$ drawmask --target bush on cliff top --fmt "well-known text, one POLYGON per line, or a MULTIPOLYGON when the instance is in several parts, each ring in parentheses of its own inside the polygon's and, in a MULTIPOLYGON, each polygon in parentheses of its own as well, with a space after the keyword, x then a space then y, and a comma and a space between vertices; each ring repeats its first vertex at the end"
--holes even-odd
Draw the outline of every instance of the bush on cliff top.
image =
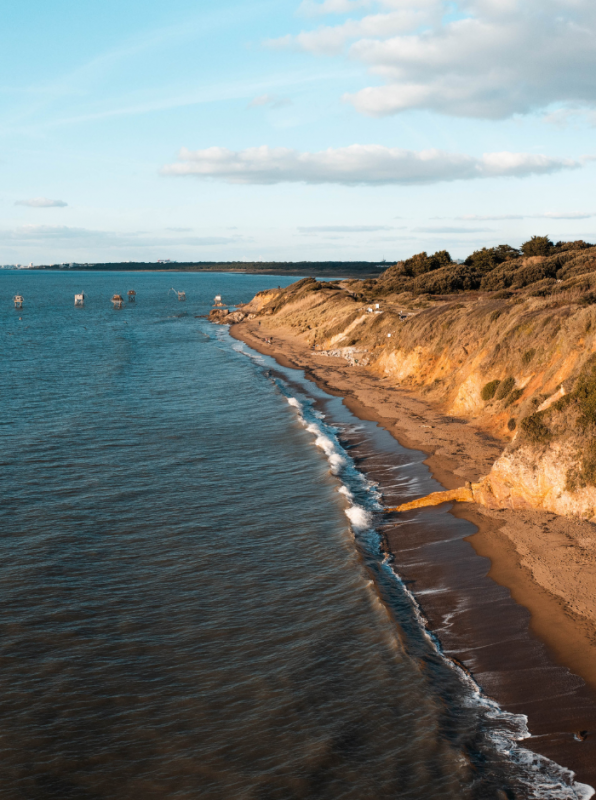
POLYGON ((535 256, 549 256, 554 246, 553 243, 548 236, 532 236, 531 239, 521 245, 521 250, 524 256, 528 257, 535 256))
POLYGON ((432 256, 428 256, 426 252, 419 253, 406 260, 403 262, 404 270, 404 274, 414 277, 425 274, 449 265, 453 262, 448 250, 436 251, 432 256))
POLYGON ((518 289, 533 285, 541 280, 546 282, 540 286, 539 295, 546 296, 556 289, 555 279, 560 280, 590 272, 596 272, 596 251, 592 245, 583 241, 554 243, 546 236, 533 236, 518 250, 506 244, 474 251, 463 263, 454 263, 448 251, 438 251, 431 256, 425 252, 419 253, 392 266, 375 279, 366 282, 365 289, 374 296, 382 297, 407 291, 417 295, 426 294, 445 294, 476 290, 506 292, 511 288, 518 289), (527 258, 539 256, 536 263, 527 264, 527 258))
POLYGON ((478 270, 483 273, 489 272, 502 263, 517 258, 520 254, 518 250, 506 244, 490 248, 482 248, 481 250, 475 251, 471 255, 467 257, 464 263, 469 266, 473 266, 478 270))

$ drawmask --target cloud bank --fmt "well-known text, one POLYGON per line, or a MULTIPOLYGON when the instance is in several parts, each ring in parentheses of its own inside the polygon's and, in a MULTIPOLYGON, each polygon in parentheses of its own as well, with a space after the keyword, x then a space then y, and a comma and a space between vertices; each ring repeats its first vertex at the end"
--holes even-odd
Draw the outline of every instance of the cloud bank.
POLYGON ((370 185, 405 185, 428 184, 448 181, 503 177, 523 177, 579 168, 583 165, 577 161, 534 154, 505 152, 484 154, 481 158, 433 149, 421 151, 414 151, 375 145, 354 145, 343 148, 334 148, 312 153, 283 148, 258 147, 237 151, 216 147, 193 151, 184 148, 180 151, 178 163, 166 165, 160 170, 164 176, 193 176, 199 178, 214 178, 237 184, 276 184, 285 182, 317 184, 370 185))
POLYGON ((375 78, 374 84, 344 97, 359 111, 370 116, 382 116, 414 109, 425 109, 454 116, 496 119, 534 112, 555 105, 576 108, 596 108, 596 3, 592 0, 424 0, 327 0, 321 3, 304 0, 298 11, 309 16, 338 13, 354 13, 354 18, 304 31, 295 36, 286 36, 268 43, 278 47, 290 47, 318 54, 332 55, 341 52, 366 66, 375 78))
POLYGON ((254 98, 248 105, 248 108, 265 107, 276 109, 292 104, 292 102, 289 98, 281 96, 268 94, 264 94, 254 98))
POLYGON ((45 245, 54 244, 70 246, 96 246, 110 248, 135 247, 174 247, 182 245, 195 246, 218 246, 241 242, 243 237, 194 236, 174 237, 170 236, 166 237, 145 232, 132 232, 128 233, 64 226, 38 225, 24 225, 14 228, 0 230, 0 244, 31 245, 38 244, 45 245))
POLYGON ((346 226, 307 226, 299 227, 298 231, 303 234, 324 233, 365 233, 393 230, 392 226, 350 225, 346 226))
POLYGON ((465 215, 454 218, 456 219, 470 221, 499 221, 512 220, 535 219, 572 220, 581 220, 595 217, 596 213, 572 212, 546 212, 541 214, 529 214, 525 215, 519 214, 491 215, 465 215))
POLYGON ((25 200, 20 200, 15 202, 15 205, 28 206, 28 207, 39 208, 66 207, 68 204, 61 200, 56 200, 40 197, 38 198, 33 198, 25 200))

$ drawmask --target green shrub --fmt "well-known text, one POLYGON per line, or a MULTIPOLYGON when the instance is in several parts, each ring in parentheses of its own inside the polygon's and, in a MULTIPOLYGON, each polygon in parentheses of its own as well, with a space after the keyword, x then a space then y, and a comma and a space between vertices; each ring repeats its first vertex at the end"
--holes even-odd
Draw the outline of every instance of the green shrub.
POLYGON ((496 400, 501 400, 505 398, 512 391, 515 386, 515 380, 511 375, 500 384, 496 392, 495 397, 496 400))
POLYGON ((522 244, 521 249, 523 255, 527 257, 536 256, 548 256, 551 252, 554 246, 548 236, 532 236, 531 239, 522 244))
POLYGON ((481 392, 481 397, 483 401, 488 402, 493 398, 501 382, 499 379, 488 382, 482 389, 481 392))
POLYGON ((524 389, 514 389, 507 398, 505 406, 508 407, 516 402, 523 394, 524 389))
POLYGON ((522 362, 524 366, 526 366, 531 362, 535 355, 536 351, 534 348, 532 348, 524 353, 522 357, 522 362))
POLYGON ((521 420, 521 429, 526 439, 535 444, 545 444, 551 439, 551 433, 549 429, 542 420, 540 414, 533 414, 521 420))
POLYGON ((516 421, 514 418, 510 418, 507 424, 508 429, 511 431, 515 430, 516 426, 516 421))
POLYGON ((428 256, 425 251, 415 255, 403 262, 404 274, 416 277, 441 268, 450 265, 452 262, 451 256, 446 250, 436 252, 433 256, 428 256))
POLYGON ((480 288, 481 274, 471 266, 453 264, 425 274, 419 275, 412 284, 412 290, 419 294, 427 293, 434 294, 450 294, 455 292, 476 290, 480 288))
POLYGON ((519 256, 519 251, 508 245, 501 245, 491 248, 482 248, 481 250, 475 251, 472 255, 467 257, 464 263, 469 266, 473 266, 483 273, 490 272, 497 266, 505 261, 514 259, 519 256))

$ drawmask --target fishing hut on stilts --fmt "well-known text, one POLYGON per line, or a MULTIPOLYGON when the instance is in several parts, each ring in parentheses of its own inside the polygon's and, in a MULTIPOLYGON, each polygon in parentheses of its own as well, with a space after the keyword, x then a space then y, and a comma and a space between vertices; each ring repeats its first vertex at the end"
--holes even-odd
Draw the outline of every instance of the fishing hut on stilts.
POLYGON ((24 299, 22 295, 15 295, 13 299, 15 309, 23 309, 24 299))
POLYGON ((82 293, 74 295, 74 303, 75 307, 80 307, 84 306, 85 295, 83 291, 82 293))
POLYGON ((173 291, 177 296, 179 301, 181 301, 181 302, 186 300, 186 296, 185 291, 180 291, 176 290, 172 287, 171 291, 173 291))
POLYGON ((128 302, 131 303, 136 302, 136 293, 134 290, 130 290, 127 292, 128 302))
POLYGON ((118 294, 114 294, 111 300, 115 309, 122 309, 124 301, 123 297, 122 296, 118 294))

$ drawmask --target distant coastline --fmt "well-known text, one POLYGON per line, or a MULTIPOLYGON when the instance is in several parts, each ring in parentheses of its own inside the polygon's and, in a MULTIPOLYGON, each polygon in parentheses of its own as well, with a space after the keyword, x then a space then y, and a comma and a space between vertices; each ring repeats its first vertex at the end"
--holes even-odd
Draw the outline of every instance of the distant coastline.
POLYGON ((256 262, 230 261, 179 262, 164 260, 155 262, 135 262, 67 263, 44 265, 8 265, 4 268, 35 270, 117 271, 186 272, 222 272, 303 277, 360 278, 376 278, 392 262, 356 261, 338 261, 256 262))

